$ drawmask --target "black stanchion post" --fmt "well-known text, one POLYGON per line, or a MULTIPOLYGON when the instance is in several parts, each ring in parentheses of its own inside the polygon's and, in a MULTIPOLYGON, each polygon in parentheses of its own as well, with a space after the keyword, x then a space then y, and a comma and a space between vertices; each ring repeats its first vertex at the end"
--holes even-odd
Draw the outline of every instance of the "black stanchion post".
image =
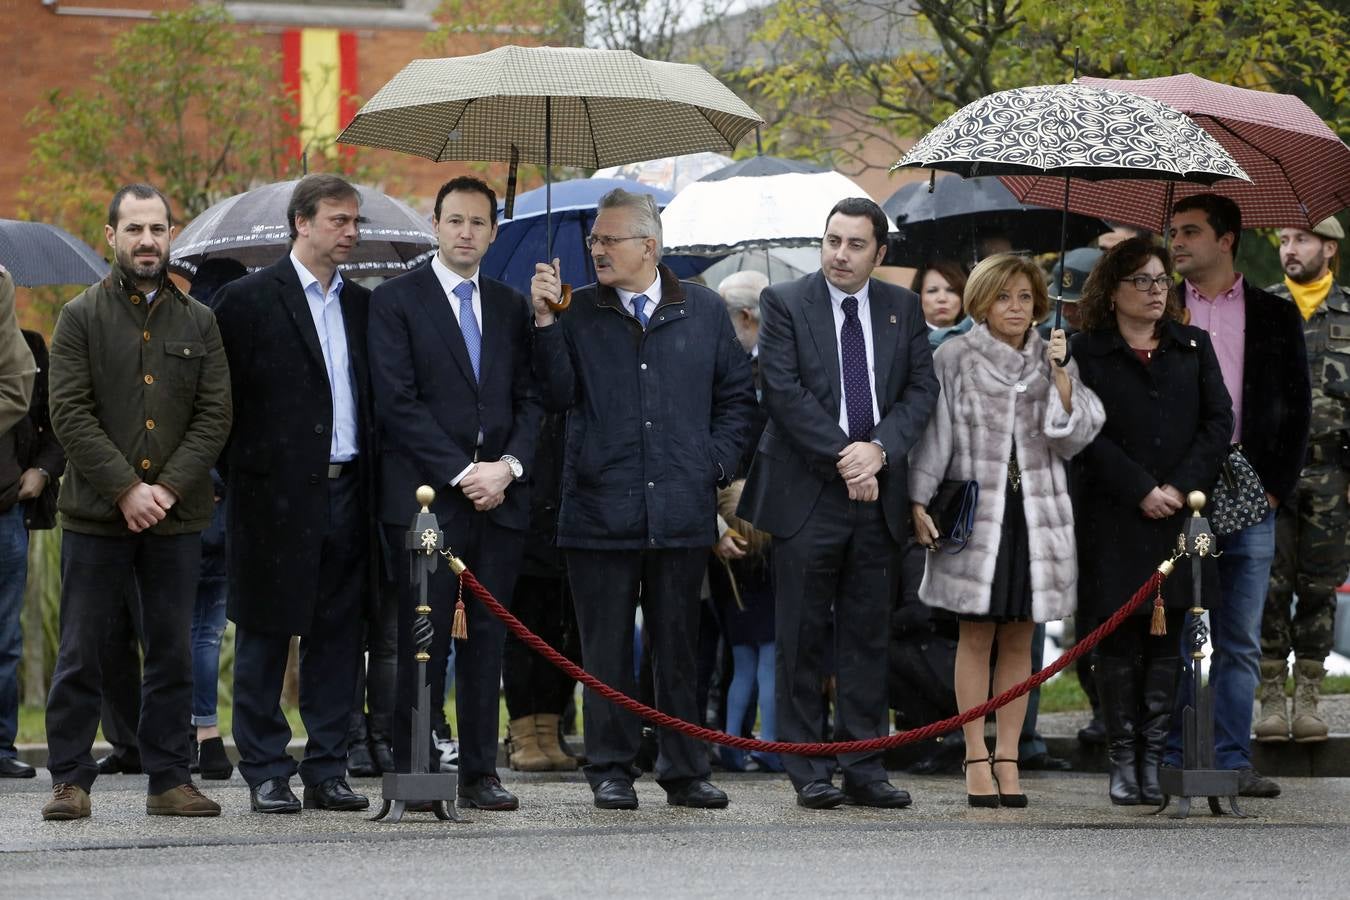
POLYGON ((1190 559, 1193 585, 1193 606, 1189 611, 1185 644, 1189 645, 1191 702, 1182 709, 1182 766, 1178 768, 1164 766, 1159 769, 1159 784, 1163 793, 1163 802, 1154 814, 1164 812, 1173 796, 1178 797, 1178 808, 1170 817, 1185 818, 1190 814, 1192 797, 1206 797, 1213 815, 1224 815, 1220 800, 1227 797, 1233 815, 1244 817, 1237 804, 1239 781, 1237 771, 1215 768, 1213 693, 1212 684, 1204 683, 1202 672, 1205 655, 1203 649, 1210 633, 1203 618, 1205 607, 1202 588, 1202 565, 1206 557, 1217 557, 1216 541, 1206 518, 1200 514, 1207 500, 1203 492, 1193 491, 1186 497, 1193 514, 1179 540, 1179 551, 1190 559))
POLYGON ((405 537, 411 569, 411 583, 417 591, 418 601, 412 631, 416 652, 418 694, 412 716, 411 741, 411 772, 384 773, 382 785, 383 808, 372 820, 398 823, 410 804, 431 804, 431 810, 442 820, 460 820, 453 810, 457 788, 457 774, 453 772, 430 772, 431 700, 427 676, 427 666, 434 630, 429 620, 428 581, 437 564, 438 556, 444 547, 444 536, 430 507, 435 498, 435 491, 425 484, 417 489, 416 496, 421 508, 405 537))

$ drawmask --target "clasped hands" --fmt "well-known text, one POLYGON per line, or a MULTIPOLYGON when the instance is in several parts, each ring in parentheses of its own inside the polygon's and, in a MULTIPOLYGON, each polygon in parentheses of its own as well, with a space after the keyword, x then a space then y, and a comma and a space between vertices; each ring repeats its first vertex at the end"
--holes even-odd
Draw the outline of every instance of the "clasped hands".
POLYGON ((848 444, 840 451, 836 468, 847 485, 849 500, 873 502, 879 499, 879 485, 876 477, 882 467, 882 448, 875 443, 858 441, 848 444))
POLYGON ((1147 519, 1165 519, 1180 511, 1184 504, 1184 498, 1179 490, 1169 484, 1164 484, 1153 488, 1140 502, 1139 507, 1147 519))
POLYGON ((473 504, 476 511, 483 512, 496 508, 504 501, 506 488, 515 479, 507 462, 499 461, 493 462, 477 462, 459 482, 458 487, 473 504))
POLYGON ((177 497, 172 491, 162 485, 137 482, 120 496, 117 502, 129 530, 135 533, 139 533, 157 524, 165 518, 168 512, 177 503, 177 497))

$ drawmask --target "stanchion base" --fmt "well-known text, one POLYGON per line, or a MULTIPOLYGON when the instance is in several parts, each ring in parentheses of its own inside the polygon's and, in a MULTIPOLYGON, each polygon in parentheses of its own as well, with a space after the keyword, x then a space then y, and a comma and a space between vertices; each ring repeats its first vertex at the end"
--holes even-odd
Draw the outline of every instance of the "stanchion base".
POLYGON ((372 817, 371 821, 381 821, 387 824, 395 824, 401 821, 403 814, 415 805, 430 804, 430 810, 439 820, 462 822, 466 821, 455 813, 454 799, 457 791, 457 775, 453 773, 385 773, 382 783, 383 805, 381 811, 372 817))
POLYGON ((1215 816, 1225 815, 1220 802, 1226 797, 1232 814, 1240 819, 1248 817, 1240 810, 1237 800, 1239 780, 1237 772, 1230 770, 1208 769, 1185 769, 1162 766, 1159 770, 1159 785, 1164 794, 1163 803, 1151 814, 1156 815, 1167 809, 1173 797, 1178 799, 1177 811, 1170 814, 1171 818, 1182 819, 1189 817, 1193 798, 1207 798, 1211 814, 1215 816))

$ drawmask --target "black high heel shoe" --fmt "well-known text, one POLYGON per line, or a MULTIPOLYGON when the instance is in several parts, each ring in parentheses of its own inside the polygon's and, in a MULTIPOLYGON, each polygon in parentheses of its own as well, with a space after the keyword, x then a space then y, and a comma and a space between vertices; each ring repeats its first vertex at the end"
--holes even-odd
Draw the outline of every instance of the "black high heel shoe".
MULTIPOLYGON (((1013 794, 1004 794, 999 787, 998 799, 1002 806, 1010 808, 1025 808, 1028 804, 1027 796, 1023 793, 1013 794)), ((1004 763, 1018 765, 1018 759, 994 758, 991 761, 991 775, 993 771, 993 764, 1004 763)), ((993 775, 997 787, 999 783, 996 774, 993 775)))
MULTIPOLYGON (((997 808, 1000 804, 1000 794, 973 794, 967 793, 968 806, 978 808, 997 808)), ((987 757, 973 759, 963 760, 962 767, 963 776, 969 764, 987 763, 991 765, 991 778, 992 776, 992 757, 987 757)))

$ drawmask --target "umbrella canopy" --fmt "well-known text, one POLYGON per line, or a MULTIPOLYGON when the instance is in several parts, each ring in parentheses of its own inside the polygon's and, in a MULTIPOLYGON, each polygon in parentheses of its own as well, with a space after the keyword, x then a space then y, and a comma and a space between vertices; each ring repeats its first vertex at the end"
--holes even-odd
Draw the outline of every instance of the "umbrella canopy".
POLYGON ((110 270, 109 264, 86 243, 58 226, 41 223, 0 218, 0 263, 8 269, 17 285, 27 287, 50 285, 87 285, 101 280, 110 270))
MULTIPOLYGON (((839 173, 831 171, 816 173, 791 173, 756 177, 743 176, 695 182, 675 197, 661 214, 666 252, 672 255, 721 256, 738 250, 810 246, 820 243, 829 211, 840 199, 868 196, 854 181, 839 173)), ((889 231, 896 225, 888 220, 889 231)))
MULTIPOLYGON (((611 189, 620 188, 651 194, 661 208, 675 195, 668 191, 637 185, 630 180, 590 178, 560 182, 553 185, 552 248, 564 275, 584 284, 596 280, 590 253, 584 243, 594 223, 598 200, 611 189)), ((517 197, 513 219, 499 219, 497 235, 481 262, 481 272, 526 293, 537 262, 545 258, 547 240, 546 229, 545 189, 538 188, 517 197)), ((713 261, 697 258, 664 259, 679 278, 696 275, 713 261)))
MULTIPOLYGON (((885 264, 916 267, 937 258, 948 258, 968 265, 977 260, 978 238, 996 233, 1006 234, 1015 250, 1042 253, 1057 250, 1061 210, 1023 204, 995 177, 937 178, 930 192, 926 184, 906 184, 882 205, 884 210, 898 223, 885 264)), ((1108 229, 1100 219, 1076 215, 1069 217, 1067 241, 1074 246, 1086 244, 1108 229)))
MULTIPOLYGON (((819 270, 821 263, 819 247, 798 247, 740 251, 716 261, 701 273, 704 283, 715 290, 722 280, 733 273, 748 270, 763 272, 772 284, 795 279, 819 270)), ((691 257, 676 257, 675 259, 700 260, 710 262, 709 258, 691 257)))
POLYGON ((710 151, 648 160, 597 169, 591 177, 598 179, 625 179, 673 193, 680 191, 689 184, 732 164, 731 157, 710 151))
MULTIPOLYGON (((271 264, 288 252, 290 241, 286 210, 297 180, 269 184, 219 201, 197 216, 175 241, 171 254, 170 266, 191 276, 201 262, 212 257, 234 258, 252 270, 271 264)), ((406 204, 370 186, 354 185, 360 197, 360 241, 342 270, 365 276, 396 275, 426 260, 437 245, 437 237, 428 219, 406 204)))
POLYGON ((818 173, 826 170, 808 161, 767 156, 761 154, 743 159, 702 177, 702 181, 717 181, 741 176, 758 177, 791 173, 818 173))
POLYGON ((548 165, 559 164, 594 168, 705 150, 728 150, 763 120, 730 90, 700 66, 648 60, 626 50, 504 46, 474 56, 414 60, 385 85, 362 108, 339 136, 339 142, 398 150, 434 160, 510 160, 515 152, 520 161, 548 165))
MULTIPOLYGON (((1083 84, 1097 88, 1153 98, 1189 116, 1222 146, 1250 177, 1250 181, 1226 181, 1211 187, 1151 184, 1073 184, 1071 207, 1074 211, 1098 215, 1157 231, 1164 230, 1173 201, 1207 189, 1235 200, 1242 211, 1244 227, 1313 226, 1324 218, 1350 206, 1350 149, 1300 98, 1219 84, 1190 74, 1181 75, 1142 80, 1080 79, 1083 84)), ((1030 177, 1013 177, 1004 179, 1016 196, 1027 202, 1057 204, 1062 187, 1052 180, 1030 177)))

